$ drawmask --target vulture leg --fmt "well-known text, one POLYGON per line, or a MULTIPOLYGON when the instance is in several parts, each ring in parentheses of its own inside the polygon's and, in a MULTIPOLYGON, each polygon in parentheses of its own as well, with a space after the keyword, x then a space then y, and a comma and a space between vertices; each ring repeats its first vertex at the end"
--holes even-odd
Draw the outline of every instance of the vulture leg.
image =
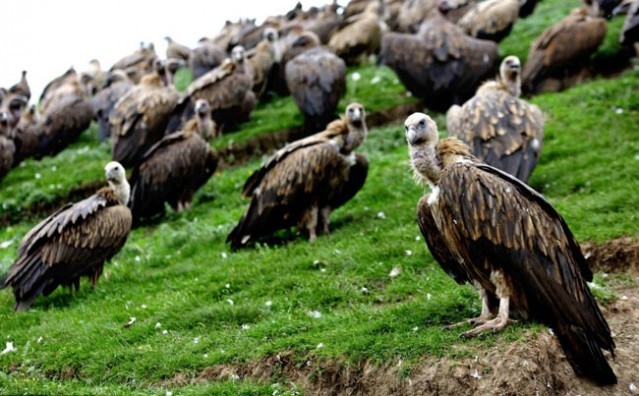
POLYGON ((317 239, 317 233, 316 231, 318 223, 318 208, 315 206, 308 211, 306 213, 304 217, 304 225, 307 229, 309 233, 309 241, 312 242, 317 239))
POLYGON ((480 325, 484 325, 492 319, 492 315, 490 309, 489 301, 489 297, 487 292, 484 288, 479 288, 481 296, 482 304, 482 308, 481 313, 479 317, 475 318, 468 319, 457 323, 446 326, 444 329, 447 330, 462 326, 471 325, 475 326, 480 325))
POLYGON ((322 226, 323 233, 327 235, 331 234, 330 233, 329 224, 329 217, 331 213, 331 208, 329 207, 325 207, 320 210, 320 222, 322 226))
POLYGON ((485 331, 490 330, 497 332, 501 330, 506 327, 510 323, 516 322, 509 318, 509 297, 500 297, 499 311, 496 317, 473 329, 465 332, 461 334, 462 337, 467 338, 471 338, 485 331))

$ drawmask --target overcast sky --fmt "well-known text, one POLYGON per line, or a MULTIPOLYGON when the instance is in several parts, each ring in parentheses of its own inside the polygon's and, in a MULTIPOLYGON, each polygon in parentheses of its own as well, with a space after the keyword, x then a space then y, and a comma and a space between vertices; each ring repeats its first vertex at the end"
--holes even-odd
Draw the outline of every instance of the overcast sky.
MULTIPOLYGON (((22 70, 28 70, 27 76, 32 92, 32 101, 37 100, 44 86, 52 79, 73 66, 79 71, 85 70, 90 60, 95 58, 101 62, 103 69, 108 69, 115 61, 139 48, 140 41, 153 42, 159 57, 165 57, 165 36, 170 35, 174 40, 193 47, 202 36, 213 36, 219 32, 226 20, 234 21, 240 18, 255 18, 259 21, 270 15, 282 14, 293 8, 298 0, 235 0, 225 1, 183 0, 170 2, 145 0, 116 0, 102 1, 80 0, 19 0, 3 2, 2 21, 0 25, 0 36, 3 40, 0 56, 0 86, 9 87, 18 81, 22 70)), ((304 8, 323 4, 330 0, 304 0, 304 8)))

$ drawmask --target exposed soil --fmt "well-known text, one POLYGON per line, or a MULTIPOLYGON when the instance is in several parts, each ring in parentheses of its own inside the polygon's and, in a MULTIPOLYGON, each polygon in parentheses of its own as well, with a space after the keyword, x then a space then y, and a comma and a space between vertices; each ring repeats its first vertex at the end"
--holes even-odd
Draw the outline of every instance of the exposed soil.
POLYGON ((624 237, 601 244, 587 243, 580 244, 590 266, 594 271, 598 271, 606 273, 611 272, 625 271, 635 275, 639 273, 639 239, 635 239, 624 237))

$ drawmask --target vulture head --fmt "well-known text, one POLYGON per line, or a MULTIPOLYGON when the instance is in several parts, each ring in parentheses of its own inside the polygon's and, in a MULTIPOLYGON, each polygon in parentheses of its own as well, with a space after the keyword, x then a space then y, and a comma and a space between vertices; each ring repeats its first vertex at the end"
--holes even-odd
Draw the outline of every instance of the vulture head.
POLYGON ((121 81, 125 81, 129 80, 129 78, 127 74, 124 70, 118 69, 117 69, 110 72, 105 80, 104 87, 107 87, 117 82, 121 81))
POLYGON ((519 58, 516 56, 507 56, 502 62, 500 68, 500 77, 503 83, 514 96, 520 96, 521 82, 520 78, 521 70, 521 64, 519 58))
POLYGON ((239 64, 243 64, 245 59, 245 51, 244 47, 238 45, 233 48, 231 54, 233 61, 239 64))
POLYGON ((346 116, 348 121, 354 126, 359 127, 365 122, 365 111, 362 105, 358 103, 352 103, 347 106, 346 112, 346 116))
POLYGON ((421 181, 425 181, 435 186, 439 181, 441 172, 441 165, 437 158, 436 151, 439 137, 436 123, 427 115, 422 113, 414 113, 405 120, 405 129, 406 139, 408 143, 411 160, 411 164, 416 180, 421 181))
POLYGON ((361 145, 364 141, 368 133, 365 121, 365 111, 362 105, 358 103, 352 103, 347 106, 345 118, 348 124, 348 136, 347 136, 344 149, 348 152, 351 152, 361 145))
POLYGON ((128 203, 130 195, 130 186, 126 178, 125 170, 119 162, 111 161, 105 165, 105 174, 109 185, 118 198, 121 204, 126 206, 128 203))
POLYGON ((450 0, 440 0, 437 5, 437 8, 440 13, 445 16, 452 10, 456 7, 452 4, 450 0))
POLYGON ((267 27, 263 32, 263 38, 272 43, 278 40, 279 39, 279 35, 278 30, 272 27, 267 27))
POLYGON ((201 137, 207 141, 215 137, 216 131, 215 124, 211 117, 211 108, 208 101, 204 99, 198 99, 195 104, 194 108, 197 118, 197 130, 201 137))

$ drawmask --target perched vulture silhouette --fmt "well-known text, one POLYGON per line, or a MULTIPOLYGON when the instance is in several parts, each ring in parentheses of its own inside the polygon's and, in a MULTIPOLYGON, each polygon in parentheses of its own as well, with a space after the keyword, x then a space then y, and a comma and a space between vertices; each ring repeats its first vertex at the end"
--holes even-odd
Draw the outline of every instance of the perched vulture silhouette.
POLYGON ((457 137, 469 145, 472 153, 482 161, 516 177, 526 183, 536 165, 541 149, 543 138, 544 116, 539 108, 518 98, 520 91, 520 60, 513 55, 505 58, 500 67, 500 76, 498 80, 484 83, 478 90, 475 96, 460 106, 454 105, 447 111, 447 127, 449 136, 457 137))
POLYGON ((589 16, 587 11, 584 7, 570 11, 570 15, 561 20, 553 26, 545 30, 532 44, 522 74, 522 88, 525 94, 533 94, 547 90, 544 86, 545 80, 552 79, 560 80, 579 72, 591 55, 597 49, 604 39, 606 30, 606 21, 602 18, 589 16))
POLYGON ((498 42, 507 37, 518 17, 520 4, 520 0, 486 0, 478 3, 468 11, 458 22, 458 24, 466 34, 474 37, 498 42))
POLYGON ((472 95, 478 84, 493 70, 498 60, 498 48, 494 42, 472 38, 463 33, 461 29, 446 19, 445 15, 448 11, 446 1, 432 13, 430 18, 423 22, 417 34, 387 33, 383 35, 381 54, 383 62, 394 70, 403 84, 414 96, 422 98, 430 108, 445 110, 452 104, 461 103, 472 95))
POLYGON ((13 166, 17 166, 22 161, 35 155, 39 147, 41 129, 40 118, 37 112, 35 105, 31 105, 28 109, 21 113, 21 117, 13 131, 13 138, 16 149, 16 153, 14 157, 13 166))
POLYGON ((310 131, 315 132, 323 130, 329 121, 335 118, 335 111, 339 101, 346 91, 346 66, 343 60, 323 47, 316 47, 300 54, 287 63, 285 70, 287 86, 293 97, 296 104, 304 116, 306 128, 310 131))
POLYGON ((118 61, 111 67, 110 71, 120 69, 125 71, 129 77, 135 84, 139 83, 142 77, 152 72, 155 66, 155 62, 158 58, 152 43, 147 46, 141 43, 140 48, 131 54, 124 57, 118 61))
POLYGON ((146 152, 139 165, 133 171, 131 179, 132 190, 130 206, 136 225, 142 217, 148 218, 164 211, 164 202, 168 203, 175 209, 179 211, 188 208, 195 192, 208 181, 217 168, 218 158, 217 154, 206 142, 215 136, 215 126, 211 118, 210 108, 206 100, 201 99, 196 102, 195 108, 196 114, 194 118, 186 124, 183 130, 165 136, 146 152))
POLYGON ((170 36, 166 36, 165 39, 167 41, 166 58, 169 59, 173 58, 177 59, 181 59, 185 61, 188 61, 191 53, 191 49, 184 45, 180 44, 173 40, 170 36))
POLYGON ((31 93, 30 88, 28 82, 26 78, 27 71, 22 70, 21 77, 20 81, 9 88, 9 93, 19 95, 25 97, 28 101, 31 97, 31 93))
POLYGON ((636 44, 639 40, 639 1, 633 1, 629 6, 627 12, 626 18, 623 25, 619 40, 622 45, 627 46, 631 46, 635 45, 636 49, 636 44))
POLYGON ((93 115, 92 107, 87 97, 86 89, 80 82, 78 74, 71 68, 62 76, 57 78, 46 87, 41 104, 42 124, 39 147, 34 157, 39 160, 45 156, 52 156, 56 155, 77 139, 90 125, 93 115))
POLYGON ((418 208, 418 218, 421 230, 429 247, 443 269, 459 283, 472 283, 479 288, 482 299, 482 316, 462 323, 471 323, 479 326, 462 334, 468 338, 485 331, 499 331, 509 323, 510 306, 527 317, 540 322, 552 328, 576 374, 587 377, 601 384, 615 384, 617 380, 601 349, 613 352, 615 346, 608 325, 587 285, 593 275, 574 236, 561 216, 545 198, 519 180, 476 159, 464 143, 455 138, 438 141, 437 125, 426 114, 416 113, 407 118, 405 125, 412 166, 417 178, 431 186, 431 193, 421 199, 418 208), (497 315, 492 316, 496 307, 491 306, 491 301, 499 301, 497 315))
POLYGON ((251 175, 244 185, 242 196, 252 198, 249 206, 236 226, 227 238, 232 250, 244 247, 251 242, 270 235, 277 231, 295 226, 300 230, 303 228, 308 230, 311 241, 315 240, 319 230, 328 233, 329 216, 331 212, 351 199, 362 187, 367 176, 368 162, 363 155, 355 154, 354 150, 364 141, 367 134, 364 110, 361 105, 354 103, 348 106, 345 117, 328 125, 326 130, 294 142, 277 151, 262 167, 251 175))
POLYGON ((14 142, 11 136, 11 128, 9 124, 9 118, 7 112, 0 112, 0 181, 4 178, 12 167, 13 166, 16 149, 14 142))
POLYGON ((220 65, 226 57, 226 51, 208 39, 204 39, 199 42, 197 47, 193 49, 190 57, 188 63, 190 69, 194 80, 197 79, 220 65))
POLYGON ((368 56, 379 52, 383 30, 381 16, 383 5, 379 0, 369 3, 363 13, 351 17, 345 21, 346 25, 332 34, 328 46, 335 54, 344 59, 348 65, 359 64, 366 60, 368 56))
POLYGON ((111 126, 109 122, 109 118, 118 100, 128 93, 132 89, 134 85, 124 70, 115 70, 109 74, 104 84, 105 86, 94 96, 90 100, 93 110, 93 116, 98 124, 98 137, 101 142, 111 137, 111 126))
POLYGON ((252 90, 253 84, 253 77, 246 71, 245 58, 245 53, 242 47, 235 47, 232 52, 232 59, 226 60, 223 64, 194 81, 188 86, 186 91, 180 98, 168 129, 170 133, 178 130, 194 115, 194 107, 197 100, 202 99, 207 100, 211 108, 213 119, 221 130, 226 130, 231 128, 244 117, 253 110, 250 104, 251 98, 254 105, 255 97, 252 90))
POLYGON ((60 285, 79 290, 80 277, 88 277, 94 286, 102 273, 104 263, 120 251, 126 241, 130 231, 132 222, 131 212, 126 205, 129 198, 130 189, 123 167, 115 162, 110 162, 104 167, 109 186, 99 190, 93 195, 79 202, 67 204, 30 230, 23 239, 19 248, 17 259, 9 269, 0 287, 12 287, 15 300, 14 310, 21 311, 28 309, 40 294, 49 295, 60 285))
POLYGON ((180 97, 173 87, 167 87, 158 73, 154 72, 143 77, 140 83, 132 88, 129 92, 119 99, 109 117, 109 122, 111 127, 112 149, 112 158, 126 166, 135 166, 147 150, 164 136, 169 120, 180 97))

